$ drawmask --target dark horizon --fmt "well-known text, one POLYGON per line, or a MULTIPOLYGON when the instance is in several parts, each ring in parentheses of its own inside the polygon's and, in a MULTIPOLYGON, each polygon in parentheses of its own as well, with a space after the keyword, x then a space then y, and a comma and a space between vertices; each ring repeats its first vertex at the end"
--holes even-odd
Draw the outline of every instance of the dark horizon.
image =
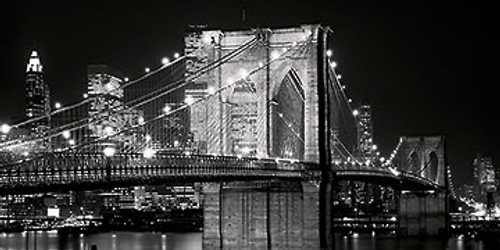
POLYGON ((0 122, 12 122, 12 117, 23 116, 24 94, 24 71, 31 49, 37 49, 40 54, 46 80, 51 88, 52 102, 72 103, 81 99, 86 90, 87 64, 106 64, 121 70, 132 79, 142 74, 145 67, 155 68, 160 66, 162 57, 173 58, 174 52, 183 52, 183 33, 190 24, 207 24, 209 29, 236 29, 255 27, 286 27, 316 23, 329 26, 334 30, 330 44, 348 94, 355 106, 365 99, 372 105, 375 141, 384 155, 388 155, 396 145, 399 136, 412 135, 446 135, 449 164, 453 171, 456 187, 471 180, 473 161, 478 151, 493 158, 493 165, 500 165, 500 133, 494 124, 495 116, 493 73, 493 51, 495 23, 494 8, 486 0, 470 4, 423 1, 406 5, 402 3, 352 3, 348 1, 309 1, 304 5, 281 1, 270 3, 258 0, 222 1, 212 3, 191 1, 168 3, 126 3, 115 1, 62 4, 46 1, 14 3, 2 17, 2 26, 4 34, 3 90, 0 95, 0 122), (245 22, 241 19, 245 8, 245 22))

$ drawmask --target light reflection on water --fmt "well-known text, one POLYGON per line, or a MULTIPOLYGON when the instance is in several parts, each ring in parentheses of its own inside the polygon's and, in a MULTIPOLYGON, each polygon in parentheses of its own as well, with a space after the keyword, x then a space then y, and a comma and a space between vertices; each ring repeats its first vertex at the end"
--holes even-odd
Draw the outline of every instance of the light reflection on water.
POLYGON ((471 239, 459 238, 453 237, 447 240, 437 238, 419 239, 414 238, 400 239, 389 237, 380 236, 374 237, 370 235, 360 235, 356 237, 348 236, 342 236, 338 235, 335 239, 336 250, 446 250, 487 250, 484 247, 482 242, 475 241, 471 239))
POLYGON ((27 249, 46 250, 90 250, 92 245, 96 245, 98 250, 201 250, 202 233, 167 233, 137 232, 113 232, 82 235, 64 235, 53 232, 42 231, 38 232, 0 234, 0 249, 4 250, 23 250, 27 249))
MULTIPOLYGON (((202 250, 202 233, 165 233, 139 232, 113 232, 82 235, 62 235, 55 232, 46 232, 12 233, 4 233, 0 234, 0 249, 4 250, 23 250, 27 249, 46 250, 89 250, 92 245, 96 245, 98 250, 202 250)), ((398 239, 390 237, 373 237, 370 235, 359 235, 356 237, 344 237, 339 235, 335 240, 336 250, 441 250, 445 249, 456 250, 486 250, 481 242, 477 242, 469 239, 461 238, 451 238, 447 241, 438 239, 398 239)))

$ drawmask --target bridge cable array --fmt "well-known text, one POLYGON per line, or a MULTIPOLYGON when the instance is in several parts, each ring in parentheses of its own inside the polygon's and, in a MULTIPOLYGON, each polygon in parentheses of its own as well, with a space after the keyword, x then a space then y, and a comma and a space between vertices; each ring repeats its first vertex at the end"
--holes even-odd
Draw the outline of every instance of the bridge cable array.
MULTIPOLYGON (((107 115, 111 116, 115 113, 123 112, 124 110, 129 111, 142 105, 152 102, 160 97, 178 90, 198 78, 221 66, 224 63, 230 60, 245 50, 254 46, 256 40, 252 38, 252 40, 230 53, 205 67, 189 77, 185 77, 171 84, 167 84, 167 86, 160 90, 155 91, 153 94, 148 95, 148 98, 138 98, 133 100, 131 106, 130 103, 125 103, 125 108, 121 110, 114 110, 107 115)), ((89 119, 84 119, 68 124, 59 128, 51 134, 22 141, 15 144, 7 142, 2 144, 3 147, 14 147, 56 137, 67 131, 70 132, 87 127, 92 124, 106 119, 102 117, 92 117, 89 119)), ((184 104, 184 105, 168 111, 152 119, 146 120, 128 128, 120 130, 103 137, 81 144, 73 145, 62 150, 63 151, 76 150, 87 145, 108 140, 113 137, 128 131, 133 130, 152 122, 185 109, 193 104, 184 104)), ((82 103, 90 102, 91 98, 82 102, 60 110, 57 110, 53 113, 60 113, 73 109, 82 103)), ((257 69, 252 71, 247 77, 264 68, 273 61, 280 58, 274 58, 257 69)), ((139 80, 152 76, 150 75, 139 78, 123 86, 130 86, 134 83, 140 82, 139 80)), ((223 88, 216 91, 212 94, 220 93, 238 81, 236 81, 231 84, 229 84, 223 88)), ((166 65, 152 73, 158 72, 168 67, 168 65, 166 65)), ((170 65, 181 60, 182 58, 179 59, 171 63, 170 65)), ((200 99, 195 102, 199 102, 204 99, 200 99)), ((28 160, 28 158, 24 158, 22 161, 28 160)), ((18 127, 25 124, 18 124, 18 127)), ((129 150, 133 151, 134 149, 129 150)))

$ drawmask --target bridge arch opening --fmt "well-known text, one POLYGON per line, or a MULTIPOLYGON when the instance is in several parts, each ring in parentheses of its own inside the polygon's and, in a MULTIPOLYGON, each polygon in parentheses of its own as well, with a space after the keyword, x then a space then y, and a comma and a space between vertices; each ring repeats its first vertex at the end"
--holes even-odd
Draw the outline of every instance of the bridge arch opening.
POLYGON ((417 174, 420 170, 420 160, 418 156, 417 151, 416 153, 415 151, 410 154, 409 165, 408 171, 411 173, 417 174))
POLYGON ((437 155, 434 151, 429 154, 429 164, 428 169, 429 167, 427 178, 433 181, 435 181, 437 180, 438 170, 438 163, 439 163, 437 155))
POLYGON ((288 71, 282 80, 275 87, 270 105, 272 130, 271 139, 272 137, 272 143, 270 152, 270 156, 275 157, 298 159, 303 159, 304 151, 304 132, 305 92, 302 83, 296 71, 292 69, 288 69, 288 71))
POLYGON ((228 126, 229 152, 234 155, 240 155, 248 157, 256 156, 257 152, 257 140, 258 126, 264 121, 258 121, 258 98, 262 98, 257 95, 255 83, 247 79, 237 82, 231 90, 230 97, 226 102, 228 109, 228 116, 229 122, 228 126))

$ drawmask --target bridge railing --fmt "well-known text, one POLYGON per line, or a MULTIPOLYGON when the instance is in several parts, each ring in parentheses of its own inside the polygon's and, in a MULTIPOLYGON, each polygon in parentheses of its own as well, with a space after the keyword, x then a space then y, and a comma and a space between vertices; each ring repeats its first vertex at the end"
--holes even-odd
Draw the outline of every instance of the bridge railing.
POLYGON ((117 154, 111 157, 107 157, 101 154, 80 154, 54 153, 28 161, 0 168, 0 190, 7 191, 11 189, 35 189, 39 187, 49 187, 79 185, 87 187, 93 184, 117 184, 121 183, 134 184, 148 183, 167 180, 187 180, 198 181, 250 179, 294 179, 315 178, 317 167, 313 164, 309 164, 293 161, 287 161, 271 159, 261 159, 225 156, 170 154, 158 154, 148 159, 141 154, 117 154))

